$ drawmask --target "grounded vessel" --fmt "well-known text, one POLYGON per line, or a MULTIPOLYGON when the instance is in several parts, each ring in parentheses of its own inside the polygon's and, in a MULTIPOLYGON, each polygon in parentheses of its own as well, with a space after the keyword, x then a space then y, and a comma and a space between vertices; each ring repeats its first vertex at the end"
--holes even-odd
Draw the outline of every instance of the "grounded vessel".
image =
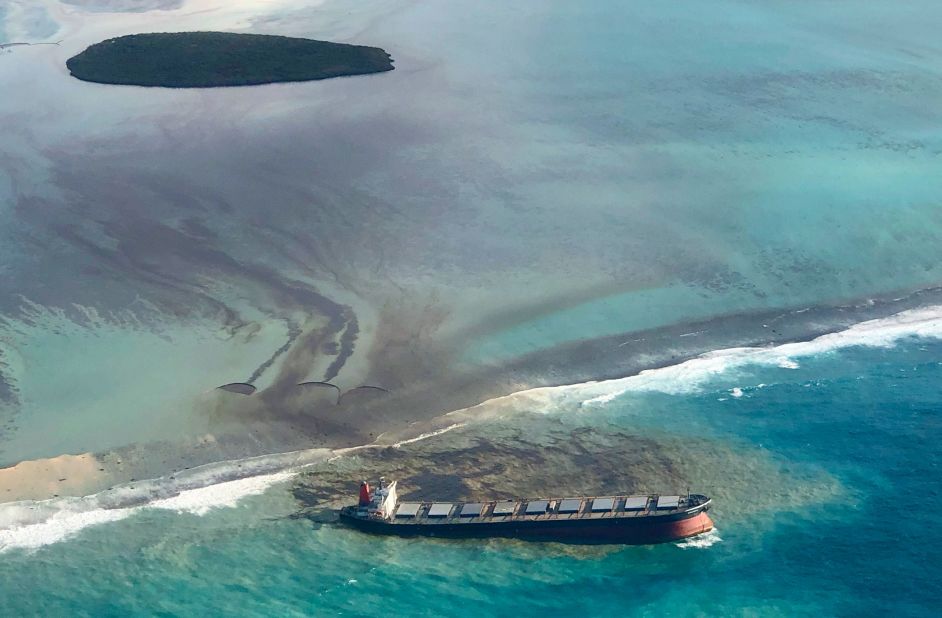
POLYGON ((424 536, 448 538, 472 538, 503 537, 527 540, 591 543, 649 544, 678 540, 710 531, 714 524, 707 514, 712 500, 701 494, 673 495, 617 495, 593 497, 552 498, 458 502, 399 501, 395 482, 387 484, 382 480, 374 493, 365 480, 361 484, 358 504, 340 509, 341 521, 365 532, 402 536, 424 536))

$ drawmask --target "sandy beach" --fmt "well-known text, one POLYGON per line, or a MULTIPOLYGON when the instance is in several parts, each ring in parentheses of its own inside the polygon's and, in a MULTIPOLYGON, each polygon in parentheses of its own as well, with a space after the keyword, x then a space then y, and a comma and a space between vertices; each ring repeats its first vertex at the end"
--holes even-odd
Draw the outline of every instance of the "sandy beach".
POLYGON ((61 495, 87 495, 101 490, 106 487, 107 480, 101 472, 101 464, 94 455, 88 453, 80 455, 64 455, 49 459, 24 462, 10 468, 0 469, 0 495, 3 495, 3 501, 40 500, 61 495))

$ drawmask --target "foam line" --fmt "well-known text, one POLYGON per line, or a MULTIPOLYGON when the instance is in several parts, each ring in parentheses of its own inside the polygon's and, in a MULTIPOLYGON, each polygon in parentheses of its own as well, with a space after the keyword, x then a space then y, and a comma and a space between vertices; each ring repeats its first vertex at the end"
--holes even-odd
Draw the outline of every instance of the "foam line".
POLYGON ((201 516, 216 508, 229 507, 235 507, 240 500, 245 497, 264 493, 269 487, 293 478, 297 472, 284 471, 272 474, 245 478, 216 484, 196 489, 184 490, 175 496, 158 500, 147 504, 145 508, 151 508, 171 510, 180 513, 189 513, 201 516))
MULTIPOLYGON (((146 509, 158 509, 202 516, 215 509, 235 507, 243 498, 264 493, 268 488, 291 479, 304 467, 364 449, 387 447, 371 444, 337 450, 315 449, 268 455, 208 464, 169 476, 115 487, 86 497, 68 497, 39 501, 23 501, 0 504, 0 554, 14 549, 33 550, 71 538, 88 527, 122 520, 146 509)), ((420 441, 458 428, 462 424, 456 424, 396 443, 395 447, 420 441)))
POLYGON ((891 347, 901 340, 912 337, 942 339, 942 306, 930 306, 856 324, 842 331, 826 334, 808 341, 788 343, 774 346, 730 348, 709 352, 679 364, 643 371, 636 375, 604 381, 593 381, 569 385, 528 389, 490 400, 469 408, 450 413, 451 418, 482 417, 508 410, 545 411, 556 410, 566 406, 592 406, 603 405, 624 394, 631 392, 660 392, 668 394, 684 394, 696 392, 712 378, 738 368, 754 365, 797 369, 799 365, 796 359, 830 353, 852 347, 891 347))
POLYGON ((213 509, 235 507, 242 498, 263 493, 270 487, 288 480, 297 474, 298 466, 265 474, 256 473, 259 468, 284 466, 286 462, 301 462, 301 466, 327 459, 324 448, 308 452, 288 453, 267 457, 223 462, 195 469, 188 475, 176 475, 117 487, 85 497, 68 497, 39 501, 24 501, 0 504, 0 553, 14 549, 34 549, 68 539, 88 527, 121 520, 145 509, 161 509, 203 516, 213 509), (235 474, 251 474, 255 475, 232 479, 235 474))
MULTIPOLYGON (((796 370, 800 366, 795 359, 832 352, 851 347, 891 347, 900 340, 910 337, 942 339, 942 306, 935 305, 904 311, 887 317, 860 322, 844 330, 823 335, 807 341, 760 347, 742 347, 716 350, 678 364, 644 371, 628 377, 558 386, 539 387, 516 392, 448 413, 438 419, 441 423, 451 421, 444 431, 475 421, 502 416, 509 412, 551 412, 563 409, 603 405, 629 392, 660 392, 668 394, 684 394, 698 392, 710 379, 734 369, 752 365, 762 365, 796 370)), ((339 456, 379 445, 365 445, 335 452, 339 456)), ((433 431, 412 440, 439 435, 433 431)), ((396 444, 408 444, 408 440, 396 444)))
POLYGON ((682 549, 706 549, 722 541, 717 529, 715 528, 708 532, 686 539, 675 544, 678 547, 682 549))
POLYGON ((675 394, 694 392, 705 382, 720 374, 749 365, 770 366, 792 369, 800 367, 796 359, 830 353, 853 347, 891 347, 901 340, 912 337, 941 339, 942 335, 942 305, 902 312, 888 317, 858 323, 845 330, 823 335, 809 341, 788 343, 775 346, 732 348, 710 352, 677 365, 643 371, 636 376, 563 388, 582 389, 588 396, 583 402, 587 404, 604 403, 628 391, 653 391, 675 394))
POLYGON ((433 437, 438 436, 453 430, 463 427, 466 423, 454 423, 443 428, 421 434, 413 438, 407 439, 394 443, 392 446, 396 448, 409 444, 421 441, 433 437))
MULTIPOLYGON (((120 520, 129 516, 134 509, 100 509, 84 510, 81 504, 64 504, 45 519, 38 519, 29 524, 32 518, 25 516, 8 527, 0 528, 0 554, 13 549, 34 549, 64 540, 76 534, 87 527, 120 520)), ((0 508, 0 517, 11 519, 10 508, 0 508)))

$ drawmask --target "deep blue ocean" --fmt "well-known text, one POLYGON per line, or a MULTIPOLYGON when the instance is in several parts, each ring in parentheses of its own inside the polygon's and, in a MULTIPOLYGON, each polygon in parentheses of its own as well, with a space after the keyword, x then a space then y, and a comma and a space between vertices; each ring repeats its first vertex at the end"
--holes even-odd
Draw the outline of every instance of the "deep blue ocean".
MULTIPOLYGON (((569 414, 565 422, 602 432, 626 429, 653 436, 668 434, 715 445, 694 451, 703 479, 725 479, 722 486, 701 488, 715 496, 716 533, 695 542, 645 547, 576 547, 507 541, 453 542, 368 537, 339 527, 289 517, 296 507, 282 483, 229 507, 198 514, 145 509, 122 520, 89 527, 69 539, 36 549, 7 551, 0 562, 2 615, 267 615, 436 616, 461 611, 504 616, 589 613, 593 615, 868 615, 937 616, 940 584, 938 513, 942 505, 938 483, 942 432, 942 342, 908 338, 894 347, 850 348, 803 359, 797 368, 747 366, 719 374, 690 394, 627 393, 605 404, 569 414)), ((513 422, 538 425, 549 415, 524 415, 513 422)))

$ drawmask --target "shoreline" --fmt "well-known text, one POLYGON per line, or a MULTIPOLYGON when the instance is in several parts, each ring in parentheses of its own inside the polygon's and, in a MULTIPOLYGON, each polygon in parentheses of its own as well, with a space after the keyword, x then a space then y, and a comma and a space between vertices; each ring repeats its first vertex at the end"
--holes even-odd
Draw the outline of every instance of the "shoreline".
MULTIPOLYGON (((187 478, 200 469, 224 468, 229 464, 237 466, 225 473, 227 481, 309 465, 301 462, 315 456, 318 461, 349 455, 364 450, 404 446, 469 426, 507 412, 508 408, 531 407, 550 397, 570 397, 577 406, 624 392, 623 383, 696 360, 705 354, 742 349, 774 352, 778 347, 812 342, 818 337, 850 332, 847 327, 876 320, 889 320, 906 312, 934 306, 942 300, 942 288, 930 288, 902 297, 813 309, 799 309, 786 312, 765 312, 751 316, 751 323, 763 332, 771 332, 771 323, 776 324, 777 340, 761 340, 757 346, 743 348, 743 338, 749 338, 748 330, 727 345, 700 350, 686 342, 692 338, 678 338, 676 333, 691 326, 684 324, 658 330, 658 342, 669 336, 687 346, 682 357, 674 347, 670 358, 646 363, 643 355, 623 361, 641 369, 607 378, 594 375, 588 379, 558 383, 534 381, 530 386, 478 400, 466 406, 453 407, 438 414, 430 405, 424 414, 391 419, 377 417, 375 408, 356 422, 369 424, 351 432, 339 424, 337 433, 312 444, 308 435, 285 440, 279 451, 278 440, 253 444, 256 449, 271 449, 263 452, 253 452, 249 441, 234 439, 226 434, 186 445, 156 444, 138 444, 107 452, 26 461, 0 471, 0 505, 14 502, 3 498, 5 494, 29 500, 87 496, 89 490, 109 491, 134 484, 144 485, 166 479, 187 478), (66 472, 63 464, 80 461, 80 474, 68 483, 57 483, 66 472), (809 337, 794 337, 800 324, 816 324, 809 337), (367 428, 372 438, 356 443, 355 438, 367 434, 367 428), (801 317, 801 322, 788 323, 785 318, 801 317), (177 465, 166 467, 178 455, 177 465), (46 494, 36 488, 49 488, 46 494)), ((415 401, 434 399, 434 393, 410 397, 415 401)), ((717 318, 703 323, 728 326, 727 321, 717 318)), ((583 343, 590 351, 603 343, 593 341, 583 343)), ((381 398, 379 408, 388 409, 389 401, 381 398)), ((897 339, 908 335, 908 330, 891 335, 897 339)), ((584 374, 588 369, 580 367, 570 375, 584 374)), ((491 390, 492 386, 477 384, 479 390, 491 390)), ((540 365, 528 365, 531 372, 540 365)))
POLYGON ((502 364, 479 368, 466 374, 451 376, 427 393, 396 394, 385 400, 385 408, 408 409, 413 412, 412 418, 387 419, 371 409, 364 410, 361 420, 368 423, 371 430, 407 440, 411 435, 400 427, 404 423, 416 433, 441 429, 433 422, 454 412, 477 407, 490 400, 508 396, 521 391, 543 388, 564 388, 570 385, 619 379, 680 364, 709 352, 741 347, 769 347, 811 340, 869 320, 886 318, 908 310, 942 304, 942 287, 934 286, 902 294, 895 292, 875 297, 818 306, 746 312, 570 343, 529 354, 502 364))

